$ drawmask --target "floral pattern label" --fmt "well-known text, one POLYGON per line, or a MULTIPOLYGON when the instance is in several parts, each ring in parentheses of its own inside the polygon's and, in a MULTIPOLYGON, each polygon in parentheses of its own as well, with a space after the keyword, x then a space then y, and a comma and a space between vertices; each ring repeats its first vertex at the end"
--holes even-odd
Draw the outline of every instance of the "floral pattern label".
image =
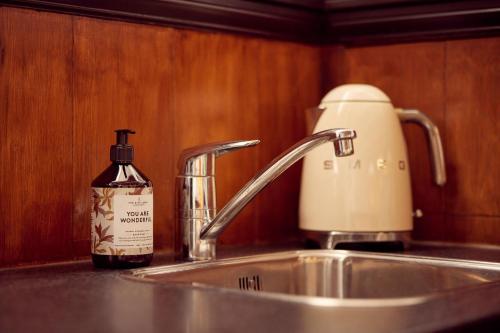
POLYGON ((153 253, 153 187, 125 188, 101 188, 93 187, 92 192, 91 235, 91 253, 105 255, 136 255, 153 253))

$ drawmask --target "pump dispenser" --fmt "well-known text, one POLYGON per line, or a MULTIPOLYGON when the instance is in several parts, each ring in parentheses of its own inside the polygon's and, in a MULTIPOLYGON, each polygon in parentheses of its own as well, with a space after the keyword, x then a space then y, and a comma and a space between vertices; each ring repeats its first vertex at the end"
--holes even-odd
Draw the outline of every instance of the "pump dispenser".
POLYGON ((135 131, 126 129, 115 130, 116 134, 116 145, 111 145, 110 150, 110 159, 112 162, 125 163, 132 163, 134 156, 134 150, 133 146, 128 144, 128 134, 135 134, 135 131))
POLYGON ((153 188, 150 180, 132 164, 134 157, 134 147, 128 143, 128 135, 136 133, 131 129, 117 129, 116 134, 116 144, 110 146, 110 159, 112 164, 101 173, 92 183, 91 244, 92 259, 95 266, 102 268, 126 268, 146 266, 151 262, 153 255, 153 188))

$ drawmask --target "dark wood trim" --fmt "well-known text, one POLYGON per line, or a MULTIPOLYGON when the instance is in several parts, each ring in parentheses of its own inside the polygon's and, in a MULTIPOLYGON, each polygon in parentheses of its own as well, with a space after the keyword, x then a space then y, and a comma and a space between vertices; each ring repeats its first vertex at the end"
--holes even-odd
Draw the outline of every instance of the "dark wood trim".
POLYGON ((417 0, 269 0, 265 1, 225 0, 115 0, 50 0, 46 1, 26 0, 0 0, 3 5, 20 7, 101 18, 185 28, 228 32, 270 38, 317 44, 324 43, 359 44, 390 43, 408 41, 473 37, 500 34, 500 0, 459 0, 453 1, 417 0))
MULTIPOLYGON (((335 42, 343 44, 362 44, 385 43, 450 38, 478 37, 488 35, 495 35, 500 33, 500 1, 483 0, 469 1, 438 1, 426 0, 417 2, 407 0, 379 1, 371 3, 378 3, 378 7, 367 7, 361 6, 344 9, 329 9, 324 30, 325 42, 335 42)), ((367 3, 367 0, 354 0, 350 2, 367 3)))
POLYGON ((413 4, 436 1, 437 0, 325 0, 323 8, 327 10, 346 9, 358 9, 365 8, 369 7, 374 8, 382 6, 398 6, 404 4, 413 4))
POLYGON ((320 43, 321 25, 317 20, 318 12, 311 8, 293 6, 278 2, 254 2, 239 0, 207 0, 203 1, 173 0, 52 0, 45 1, 27 0, 0 0, 4 4, 19 7, 100 18, 126 21, 130 22, 162 25, 175 27, 228 32, 258 36, 275 39, 280 39, 312 43, 320 43))

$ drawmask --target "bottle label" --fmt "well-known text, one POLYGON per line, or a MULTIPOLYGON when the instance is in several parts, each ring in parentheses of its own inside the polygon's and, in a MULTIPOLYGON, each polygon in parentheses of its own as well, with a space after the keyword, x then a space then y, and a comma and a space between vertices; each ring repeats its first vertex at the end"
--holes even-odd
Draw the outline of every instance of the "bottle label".
POLYGON ((91 253, 103 255, 137 255, 153 253, 153 187, 123 188, 104 188, 92 187, 91 242, 91 253))

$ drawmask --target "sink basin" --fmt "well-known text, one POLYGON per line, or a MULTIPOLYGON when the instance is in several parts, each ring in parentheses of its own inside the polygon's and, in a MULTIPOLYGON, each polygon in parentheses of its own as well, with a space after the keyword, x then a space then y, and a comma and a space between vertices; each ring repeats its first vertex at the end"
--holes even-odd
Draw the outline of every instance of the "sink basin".
POLYGON ((145 281, 170 284, 181 284, 205 288, 222 288, 257 294, 263 296, 310 302, 317 304, 332 304, 340 300, 375 300, 378 306, 383 305, 384 300, 390 305, 397 301, 401 304, 419 302, 443 293, 454 292, 500 281, 500 264, 484 262, 434 258, 392 254, 380 254, 335 250, 303 250, 259 255, 206 262, 188 263, 132 270, 129 277, 145 281))

